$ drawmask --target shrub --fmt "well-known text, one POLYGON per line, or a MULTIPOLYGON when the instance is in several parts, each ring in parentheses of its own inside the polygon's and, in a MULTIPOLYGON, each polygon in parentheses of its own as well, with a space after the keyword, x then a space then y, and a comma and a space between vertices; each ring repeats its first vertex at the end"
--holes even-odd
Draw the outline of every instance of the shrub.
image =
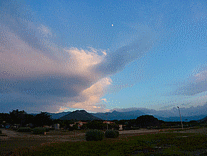
POLYGON ((115 130, 107 130, 105 133, 105 137, 108 138, 117 138, 119 135, 119 131, 115 130))
POLYGON ((46 128, 38 127, 37 127, 33 129, 33 134, 44 134, 45 131, 46 133, 46 128))
POLYGON ((21 132, 31 132, 31 128, 29 127, 21 127, 16 131, 21 132))
POLYGON ((50 130, 50 128, 46 128, 48 127, 45 128, 46 132, 49 132, 50 130))
POLYGON ((2 131, 0 129, 0 134, 2 134, 2 131))
POLYGON ((89 130, 87 131, 85 137, 86 135, 86 140, 89 141, 99 141, 103 140, 104 136, 104 132, 103 132, 99 130, 89 130))

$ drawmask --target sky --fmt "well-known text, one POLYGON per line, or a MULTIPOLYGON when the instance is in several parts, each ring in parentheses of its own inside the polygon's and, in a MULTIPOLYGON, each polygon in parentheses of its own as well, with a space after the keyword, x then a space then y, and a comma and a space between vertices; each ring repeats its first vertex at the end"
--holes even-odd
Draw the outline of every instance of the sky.
POLYGON ((207 2, 203 0, 176 1, 166 0, 152 0, 148 1, 134 0, 129 1, 121 0, 106 0, 102 1, 90 0, 67 1, 39 0, 32 1, 26 0, 9 0, 0 2, 0 112, 7 112, 17 109, 32 113, 44 111, 53 112, 71 111, 81 109, 91 112, 106 112, 114 109, 139 108, 145 108, 159 110, 169 109, 178 106, 187 108, 201 106, 207 103, 207 2))

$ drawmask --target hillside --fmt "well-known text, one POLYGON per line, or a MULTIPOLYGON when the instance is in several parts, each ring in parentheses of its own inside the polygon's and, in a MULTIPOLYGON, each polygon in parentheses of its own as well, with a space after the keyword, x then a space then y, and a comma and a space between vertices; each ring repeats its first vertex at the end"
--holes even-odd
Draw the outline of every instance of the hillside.
POLYGON ((115 111, 106 113, 94 113, 93 115, 99 118, 106 120, 121 120, 125 119, 123 120, 135 119, 140 116, 142 115, 146 115, 147 114, 143 112, 138 110, 134 110, 136 111, 122 112, 115 111))
POLYGON ((49 113, 50 116, 51 114, 51 118, 54 119, 58 119, 72 112, 62 112, 60 113, 49 113))
POLYGON ((207 116, 202 119, 198 121, 202 123, 207 123, 207 116))
POLYGON ((103 120, 99 118, 94 116, 93 115, 89 113, 84 110, 77 110, 75 111, 70 113, 64 116, 60 117, 61 120, 103 120))
MULTIPOLYGON (((179 113, 177 108, 175 107, 171 108, 173 109, 165 110, 158 110, 142 108, 137 108, 119 109, 115 109, 111 112, 103 113, 87 113, 89 114, 100 119, 105 120, 120 120, 125 119, 123 120, 135 119, 140 116, 143 115, 152 115, 160 120, 167 121, 180 121, 179 113)), ((181 108, 180 108, 182 119, 183 121, 200 120, 207 116, 207 104, 206 104, 202 106, 201 106, 186 108, 185 107, 181 108)), ((52 119, 62 119, 60 118, 66 115, 70 116, 71 112, 64 112, 60 113, 48 113, 50 114, 52 119)))

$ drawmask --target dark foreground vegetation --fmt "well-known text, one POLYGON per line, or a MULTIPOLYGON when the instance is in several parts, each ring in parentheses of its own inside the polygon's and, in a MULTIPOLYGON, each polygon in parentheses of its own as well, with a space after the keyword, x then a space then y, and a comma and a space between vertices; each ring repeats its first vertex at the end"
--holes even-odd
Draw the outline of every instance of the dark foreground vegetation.
MULTIPOLYGON (((167 122, 160 120, 159 120, 151 115, 148 115, 138 116, 137 119, 125 120, 114 120, 109 123, 108 125, 105 121, 105 123, 101 120, 81 120, 85 124, 80 125, 79 121, 75 120, 69 120, 51 119, 51 117, 48 113, 44 112, 42 112, 36 115, 27 114, 24 110, 20 112, 17 108, 17 110, 14 110, 9 113, 0 113, 0 127, 9 128, 10 128, 21 131, 32 131, 29 128, 42 127, 49 127, 50 129, 55 128, 53 125, 58 124, 61 129, 71 130, 84 129, 84 130, 89 129, 97 129, 101 130, 112 129, 119 130, 119 126, 122 125, 123 130, 130 130, 142 128, 155 129, 155 128, 159 129, 164 128, 177 128, 181 127, 181 126, 180 122, 167 122), (25 128, 22 129, 22 127, 30 127, 27 129, 25 128)), ((207 118, 203 118, 205 119, 199 121, 195 121, 183 122, 183 124, 184 128, 189 127, 199 126, 201 124, 206 124, 207 122, 207 118)))
POLYGON ((126 120, 119 120, 110 121, 110 123, 106 123, 100 120, 86 121, 80 126, 79 121, 69 120, 52 120, 48 114, 44 112, 36 115, 30 115, 23 111, 15 110, 9 113, 0 113, 0 126, 2 126, 2 130, 0 130, 0 155, 15 155, 19 156, 36 155, 83 155, 160 155, 207 155, 207 119, 205 118, 200 121, 183 122, 184 129, 181 129, 180 122, 165 122, 157 119, 150 115, 141 116, 136 119, 126 120), (144 129, 146 131, 151 129, 156 130, 156 134, 134 133, 130 134, 122 133, 121 135, 119 130, 121 124, 123 127, 123 131, 128 130, 135 130, 144 129), (15 132, 17 137, 14 136, 10 137, 3 133, 7 130, 11 132, 15 132), (57 131, 53 125, 58 123, 59 127, 57 131), (201 129, 205 129, 204 133, 196 133, 201 129), (188 133, 190 130, 195 130, 192 132, 188 133))
POLYGON ((121 135, 117 138, 105 138, 101 141, 81 141, 73 142, 53 143, 41 146, 30 147, 26 148, 18 148, 11 153, 11 155, 28 156, 32 155, 35 156, 43 156, 47 155, 54 156, 67 156, 65 155, 78 156, 82 155, 89 156, 104 155, 113 156, 117 156, 124 155, 122 156, 131 155, 207 155, 207 139, 206 134, 196 133, 183 133, 177 132, 170 131, 172 132, 164 132, 155 134, 135 135, 121 135))

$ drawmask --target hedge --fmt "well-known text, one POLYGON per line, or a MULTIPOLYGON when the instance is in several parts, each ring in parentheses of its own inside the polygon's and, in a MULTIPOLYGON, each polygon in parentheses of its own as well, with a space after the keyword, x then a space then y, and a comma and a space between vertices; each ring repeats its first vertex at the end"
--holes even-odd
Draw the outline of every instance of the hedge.
POLYGON ((89 141, 99 141, 103 140, 104 136, 104 132, 103 132, 100 130, 89 130, 87 131, 85 137, 86 135, 86 140, 89 141))
POLYGON ((47 131, 47 129, 45 128, 41 127, 37 127, 33 129, 33 134, 45 134, 43 133, 47 131))
POLYGON ((119 135, 119 131, 115 130, 107 130, 105 133, 105 137, 108 138, 117 138, 119 135))
POLYGON ((21 132, 31 132, 31 128, 29 127, 21 127, 16 131, 21 132))

